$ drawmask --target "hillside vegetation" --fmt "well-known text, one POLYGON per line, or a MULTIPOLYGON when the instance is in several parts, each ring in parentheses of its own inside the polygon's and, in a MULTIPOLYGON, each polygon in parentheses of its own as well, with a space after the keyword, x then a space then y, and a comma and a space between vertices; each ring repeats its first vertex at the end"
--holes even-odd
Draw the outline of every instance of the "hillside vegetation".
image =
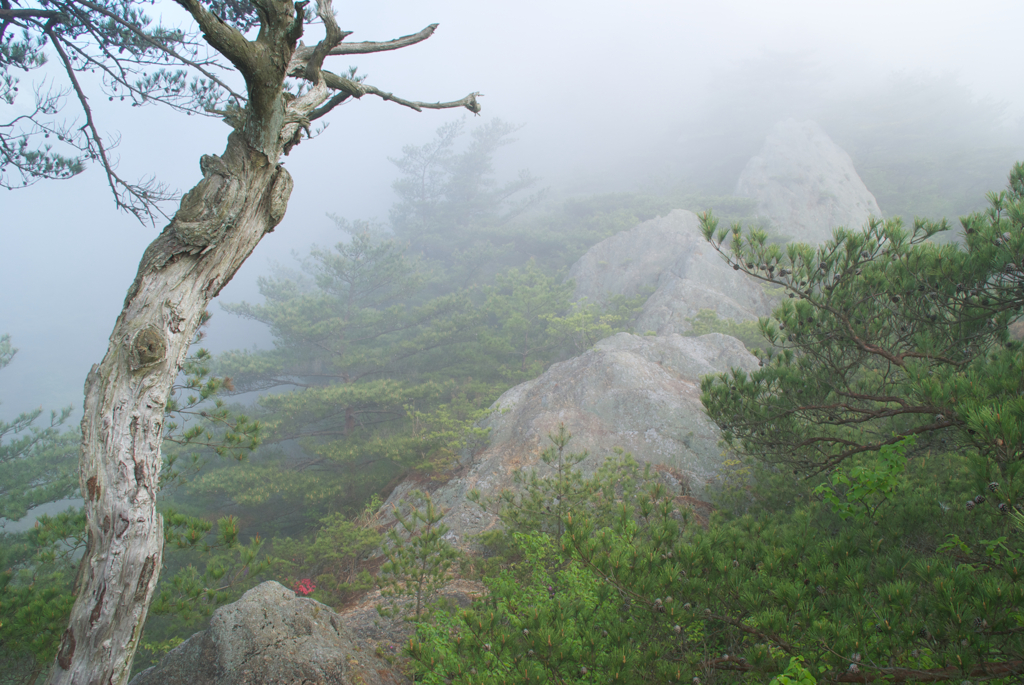
MULTIPOLYGON (((516 129, 499 121, 467 131, 462 123, 443 127, 427 145, 405 147, 388 225, 336 217, 339 238, 259 281, 263 302, 228 304, 226 312, 264 323, 273 334, 274 347, 210 357, 197 341, 168 411, 162 491, 167 564, 135 667, 144 668, 200 627, 212 611, 268 577, 338 608, 380 583, 393 597, 414 597, 416 633, 399 662, 419 681, 432 683, 607 682, 721 682, 1018 681, 1024 670, 1024 470, 1024 356, 1008 330, 1024 309, 1024 166, 1014 165, 1007 191, 988 194, 989 210, 966 217, 958 230, 941 221, 880 221, 839 231, 824 245, 779 244, 760 231, 749 200, 677 192, 605 195, 548 202, 528 172, 499 183, 493 159, 516 129), (505 528, 473 543, 484 553, 468 558, 450 547, 429 493, 488 440, 477 424, 500 394, 619 331, 630 331, 645 298, 613 298, 606 306, 573 302, 567 270, 589 247, 612 235, 680 207, 702 212, 705 237, 735 268, 769 284, 783 302, 755 328, 703 312, 692 320, 693 334, 720 332, 738 336, 762 361, 757 371, 704 378, 704 408, 721 429, 728 460, 713 491, 714 516, 707 520, 627 455, 614 455, 589 479, 575 471, 570 430, 553 434, 546 475, 523 473, 519 492, 478 503, 500 516, 505 528), (432 593, 454 574, 482 579, 490 593, 466 610, 435 603, 432 593), (422 485, 391 535, 381 529, 380 505, 397 483, 410 477, 422 485), (233 393, 260 392, 252 406, 231 405, 233 393)), ((51 662, 66 619, 83 540, 81 513, 72 508, 23 532, 0 534, 0 654, 2 683, 33 683, 51 662)), ((37 411, 0 426, 0 516, 16 521, 39 504, 76 495, 77 436, 59 412, 42 428, 37 411)), ((0 368, 16 360, 9 338, 0 339, 0 368)))

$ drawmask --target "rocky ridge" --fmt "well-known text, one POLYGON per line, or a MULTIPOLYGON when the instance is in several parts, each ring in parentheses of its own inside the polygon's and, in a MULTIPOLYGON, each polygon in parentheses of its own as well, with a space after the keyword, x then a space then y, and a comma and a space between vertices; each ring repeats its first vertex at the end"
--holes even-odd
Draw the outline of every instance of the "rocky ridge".
MULTIPOLYGON (((513 485, 515 472, 535 468, 542 476, 547 468, 539 458, 561 423, 574 435, 569 450, 590 453, 578 468, 589 474, 618 447, 643 463, 665 467, 662 477, 676 496, 702 496, 708 483, 717 476, 722 460, 718 429, 704 413, 699 397, 699 376, 739 368, 752 372, 759 363, 736 339, 719 334, 683 338, 692 328, 687 320, 705 308, 721 317, 741 321, 769 315, 773 301, 758 281, 731 269, 703 238, 695 214, 677 210, 596 244, 570 270, 577 300, 603 303, 616 294, 632 296, 651 289, 635 330, 656 335, 616 334, 575 358, 551 366, 543 375, 504 392, 483 426, 490 428, 490 444, 479 453, 465 455, 454 478, 432 490, 433 499, 444 509, 451 541, 466 547, 474 534, 496 527, 497 519, 466 498, 473 488, 490 497, 513 485)), ((270 581, 250 590, 237 603, 217 609, 207 631, 197 633, 169 653, 157 666, 137 675, 130 685, 213 685, 268 685, 272 683, 362 683, 369 685, 409 682, 374 652, 396 653, 409 625, 378 617, 373 594, 343 614, 270 581)), ((854 170, 851 160, 815 123, 782 121, 744 170, 737 193, 757 199, 759 209, 786 237, 812 243, 823 241, 838 224, 856 228, 881 210, 854 170)), ((461 607, 484 589, 460 580, 443 592, 461 607)), ((410 479, 391 492, 385 511, 421 485, 410 479)))
MULTIPOLYGON (((487 498, 514 486, 514 472, 536 468, 541 476, 548 468, 539 457, 551 444, 548 438, 562 423, 573 436, 569 450, 590 454, 578 467, 589 475, 617 448, 627 451, 640 463, 666 467, 680 476, 675 486, 677 493, 700 497, 708 481, 717 474, 723 457, 717 428, 704 413, 700 400, 699 376, 739 367, 751 372, 759 363, 736 339, 717 333, 690 339, 679 335, 643 336, 620 333, 598 343, 592 349, 572 359, 553 365, 538 378, 516 386, 500 396, 493 412, 481 425, 490 428, 490 445, 479 454, 468 456, 459 474, 432 492, 433 501, 447 511, 443 522, 450 527, 451 541, 464 546, 472 535, 494 528, 497 519, 466 498, 474 488, 487 498)), ((411 479, 395 488, 385 505, 385 512, 418 486, 411 479)))
POLYGON ((646 290, 653 290, 636 324, 636 331, 665 335, 690 332, 689 320, 702 309, 710 309, 720 317, 738 321, 751 320, 770 314, 772 300, 760 283, 742 272, 734 272, 702 236, 698 217, 691 211, 675 210, 666 216, 647 221, 598 243, 574 264, 567 277, 575 282, 574 296, 577 301, 605 303, 613 295, 635 296, 646 290))

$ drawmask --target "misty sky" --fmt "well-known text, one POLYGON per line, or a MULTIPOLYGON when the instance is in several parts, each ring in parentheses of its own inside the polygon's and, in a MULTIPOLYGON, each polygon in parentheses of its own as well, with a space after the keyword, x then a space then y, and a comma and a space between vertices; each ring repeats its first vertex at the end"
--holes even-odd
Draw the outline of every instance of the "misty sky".
MULTIPOLYGON (((798 53, 829 75, 824 86, 832 97, 899 74, 951 74, 978 96, 1009 102, 1011 118, 1024 113, 1018 70, 1024 61, 1019 31, 1024 24, 1024 3, 1017 1, 755 1, 732 2, 525 0, 515 2, 392 0, 363 3, 335 1, 341 27, 355 32, 349 41, 391 39, 439 22, 440 28, 428 42, 396 52, 329 62, 335 70, 357 65, 373 85, 413 100, 454 100, 472 91, 482 91, 483 116, 524 124, 517 143, 499 161, 509 171, 527 167, 557 191, 636 190, 643 180, 686 152, 681 142, 689 116, 715 94, 716 78, 745 61, 769 53, 798 53)), ((10 333, 20 351, 13 364, 0 373, 0 418, 37 406, 81 405, 81 390, 89 365, 99 361, 143 250, 159 231, 116 211, 97 167, 69 181, 49 182, 0 195, 0 333, 10 333)), ((387 158, 400 156, 403 145, 427 143, 437 126, 465 114, 464 110, 418 113, 367 97, 334 110, 324 135, 300 145, 285 162, 297 183, 283 224, 266 237, 220 300, 254 299, 254 279, 274 261, 288 262, 290 252, 338 238, 325 214, 386 219, 395 171, 387 158)), ((121 135, 120 170, 127 179, 153 174, 174 187, 186 190, 199 180, 199 155, 222 152, 229 129, 219 121, 147 108, 114 107, 95 98, 101 130, 121 135)), ((208 346, 215 351, 268 341, 258 329, 242 325, 214 305, 208 346)), ((158 6, 174 24, 186 20, 173 6, 158 6)), ((11 108, 0 107, 0 119, 10 119, 11 108)))

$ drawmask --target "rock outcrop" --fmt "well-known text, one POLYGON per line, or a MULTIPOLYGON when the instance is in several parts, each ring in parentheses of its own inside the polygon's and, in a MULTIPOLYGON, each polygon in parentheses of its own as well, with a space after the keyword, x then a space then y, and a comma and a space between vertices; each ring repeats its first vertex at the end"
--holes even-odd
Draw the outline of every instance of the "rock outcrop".
POLYGON ((393 685, 409 681, 375 655, 371 648, 360 644, 345 624, 344 619, 328 607, 309 598, 300 597, 277 582, 268 581, 246 592, 239 601, 219 608, 213 615, 209 629, 194 635, 166 655, 157 665, 138 674, 129 685, 351 685, 358 683, 369 685, 393 685))
MULTIPOLYGON (((465 461, 464 470, 432 493, 434 501, 447 511, 445 520, 455 541, 465 545, 467 536, 492 528, 497 521, 466 497, 475 488, 486 498, 513 486, 515 471, 536 468, 542 475, 547 467, 539 457, 551 444, 548 438, 562 423, 574 435, 568 449, 574 452, 588 451, 590 455, 578 467, 590 473, 619 446, 640 462, 667 466, 685 480, 683 494, 701 495, 705 482, 716 474, 722 461, 718 428, 707 418, 700 401, 699 376, 738 367, 752 371, 759 362, 735 339, 718 333, 692 338, 677 335, 645 337, 621 333, 599 342, 594 348, 573 359, 553 365, 538 378, 519 385, 502 394, 484 425, 491 429, 489 447, 465 461)), ((418 485, 408 480, 396 488, 387 501, 395 504, 418 485)))
POLYGON ((660 335, 689 332, 691 326, 687 320, 703 309, 713 310, 721 317, 738 321, 751 320, 770 314, 772 302, 759 282, 743 273, 733 271, 702 236, 697 216, 690 211, 676 210, 666 216, 648 221, 598 243, 574 264, 567 276, 575 281, 575 299, 604 303, 613 295, 635 296, 647 289, 653 289, 635 326, 638 332, 652 331, 660 335))
POLYGON ((778 235, 787 239, 813 244, 818 244, 831 237, 832 230, 840 226, 856 230, 862 227, 870 216, 881 217, 881 211, 874 197, 857 174, 850 156, 841 148, 814 122, 789 119, 777 124, 767 138, 759 154, 749 161, 737 184, 737 194, 757 200, 759 214, 769 219, 778 235))
POLYGON ((646 289, 656 288, 661 273, 667 269, 682 255, 692 252, 703 240, 696 215, 686 210, 676 210, 665 216, 647 221, 604 240, 590 248, 570 269, 568 276, 575 284, 574 297, 578 300, 585 298, 591 302, 604 303, 613 295, 634 296, 646 289))

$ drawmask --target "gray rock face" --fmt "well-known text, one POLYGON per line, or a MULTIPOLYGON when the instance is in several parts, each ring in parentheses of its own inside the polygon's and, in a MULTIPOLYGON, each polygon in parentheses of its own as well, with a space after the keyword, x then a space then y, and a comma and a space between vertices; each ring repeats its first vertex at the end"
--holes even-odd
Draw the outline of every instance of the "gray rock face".
MULTIPOLYGON (((491 445, 466 464, 465 471, 432 493, 435 503, 448 510, 445 518, 453 541, 462 544, 467 536, 494 527, 496 520, 465 498, 474 488, 487 498, 513 486, 515 471, 536 468, 542 475, 547 467, 539 457, 551 444, 548 438, 562 422, 573 436, 569 449, 574 452, 588 451, 591 455, 578 466, 590 473, 619 446, 640 462, 667 466, 687 477, 689 492, 699 497, 705 481, 716 474, 722 459, 717 428, 707 417, 700 402, 699 376, 738 367, 751 371, 757 367, 757 361, 736 339, 716 333, 691 339, 677 335, 644 337, 621 333, 599 342, 594 348, 573 359, 552 366, 541 376, 511 389, 498 399, 495 410, 484 423, 491 428, 491 445)), ((417 485, 407 481, 390 495, 389 504, 401 499, 417 485)))
POLYGON ((656 288, 660 274, 671 266, 679 256, 688 253, 702 240, 697 215, 684 210, 675 210, 666 216, 644 222, 630 230, 621 232, 593 246, 570 269, 568 278, 575 281, 575 296, 577 300, 585 298, 592 302, 604 303, 611 295, 635 296, 646 288, 656 288))
POLYGON ((758 281, 741 272, 733 271, 701 234, 698 217, 690 211, 676 210, 667 216, 649 221, 598 243, 573 265, 568 277, 575 280, 575 298, 604 303, 612 294, 635 295, 647 288, 655 288, 636 324, 636 331, 652 331, 660 335, 688 332, 691 327, 687 319, 693 317, 702 309, 712 309, 720 317, 741 321, 769 315, 773 303, 758 281))
POLYGON ((268 581, 245 593, 238 602, 219 608, 213 615, 209 629, 194 635, 169 653, 156 665, 134 677, 129 685, 356 685, 381 685, 409 682, 368 649, 360 646, 339 615, 325 605, 308 598, 303 598, 276 582, 268 581))
POLYGON ((881 211, 876 200, 859 177, 848 154, 832 141, 818 125, 811 121, 799 122, 791 119, 779 122, 768 136, 760 153, 749 161, 738 182, 736 194, 758 200, 758 213, 770 219, 780 236, 815 245, 829 238, 833 229, 842 226, 855 230, 861 228, 870 216, 881 217, 881 211))

